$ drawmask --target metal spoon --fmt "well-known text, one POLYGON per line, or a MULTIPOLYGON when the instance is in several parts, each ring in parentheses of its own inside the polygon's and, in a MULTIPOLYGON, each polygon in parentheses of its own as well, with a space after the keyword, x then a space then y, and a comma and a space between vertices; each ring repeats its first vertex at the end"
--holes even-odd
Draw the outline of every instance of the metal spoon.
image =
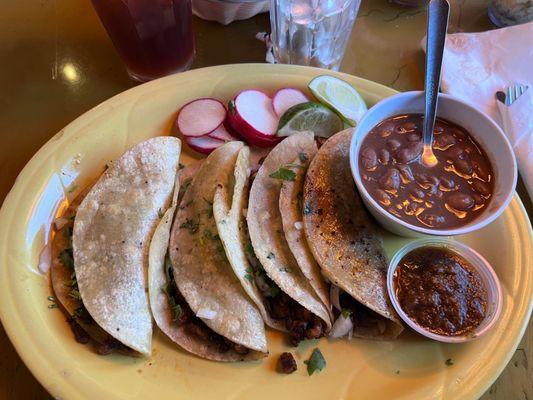
POLYGON ((427 30, 426 55, 425 86, 425 110, 423 126, 423 139, 424 147, 421 159, 422 163, 427 167, 431 167, 437 165, 437 160, 432 150, 433 132, 436 115, 440 82, 442 61, 446 34, 448 25, 449 11, 450 6, 447 0, 430 0, 428 7, 427 30))

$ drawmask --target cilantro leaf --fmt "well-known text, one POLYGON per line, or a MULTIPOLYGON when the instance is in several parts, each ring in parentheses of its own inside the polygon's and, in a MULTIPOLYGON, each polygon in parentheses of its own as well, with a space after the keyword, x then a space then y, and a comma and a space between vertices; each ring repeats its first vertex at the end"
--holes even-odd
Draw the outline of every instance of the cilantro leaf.
POLYGON ((320 371, 324 369, 326 366, 326 361, 321 352, 318 348, 315 348, 312 353, 310 359, 303 362, 307 365, 307 369, 308 375, 312 375, 316 370, 320 371))
POLYGON ((280 167, 277 171, 274 172, 269 175, 270 178, 288 181, 295 181, 296 176, 295 172, 289 169, 284 167, 280 167))
POLYGON ((308 155, 306 153, 302 152, 300 152, 299 155, 299 159, 302 163, 307 161, 308 159, 308 155))
POLYGON ((303 215, 307 215, 311 213, 311 207, 310 203, 306 203, 303 209, 303 215))
POLYGON ((269 252, 266 258, 270 260, 275 258, 275 254, 273 252, 269 252))
POLYGON ((187 229, 191 235, 197 232, 199 227, 199 220, 197 219, 191 219, 187 218, 186 221, 179 226, 180 229, 187 229))
POLYGON ((252 275, 248 273, 244 275, 244 278, 251 282, 253 282, 253 279, 254 281, 253 275, 252 275))
POLYGON ((345 308, 343 310, 342 308, 341 314, 345 319, 350 317, 353 313, 352 310, 345 308))

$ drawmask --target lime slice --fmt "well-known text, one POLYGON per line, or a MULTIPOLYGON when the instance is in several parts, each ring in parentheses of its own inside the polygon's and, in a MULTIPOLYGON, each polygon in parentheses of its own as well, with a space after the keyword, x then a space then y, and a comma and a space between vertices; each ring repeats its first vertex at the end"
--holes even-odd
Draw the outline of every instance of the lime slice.
POLYGON ((306 102, 290 107, 281 117, 278 127, 277 136, 289 136, 295 133, 308 131, 313 132, 315 136, 327 138, 343 129, 344 125, 342 121, 337 114, 322 104, 311 102, 306 102))
POLYGON ((348 83, 338 78, 327 75, 322 75, 313 79, 308 86, 315 97, 322 103, 332 108, 339 113, 345 122, 352 126, 355 126, 367 110, 366 103, 356 89, 348 83))

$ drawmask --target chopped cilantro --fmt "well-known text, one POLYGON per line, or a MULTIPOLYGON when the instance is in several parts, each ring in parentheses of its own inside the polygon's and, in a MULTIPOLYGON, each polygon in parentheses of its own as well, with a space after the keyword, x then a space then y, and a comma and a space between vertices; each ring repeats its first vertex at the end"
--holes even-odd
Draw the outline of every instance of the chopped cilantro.
POLYGON ((269 175, 270 178, 288 181, 295 181, 296 175, 296 173, 288 168, 281 167, 276 171, 274 172, 269 175))
POLYGON ((303 209, 303 215, 307 215, 311 213, 311 207, 310 203, 306 203, 303 209))
POLYGON ((275 258, 275 254, 273 252, 269 252, 266 258, 270 260, 275 258))
POLYGON ((69 292, 69 296, 77 300, 81 300, 81 296, 78 289, 73 289, 69 292))
POLYGON ((187 218, 185 222, 180 224, 179 228, 182 229, 186 229, 188 230, 190 234, 194 234, 198 231, 199 225, 199 220, 197 219, 191 219, 187 218))
POLYGON ((450 358, 446 360, 445 363, 447 366, 450 366, 454 364, 453 359, 450 358))
POLYGON ((353 313, 352 310, 345 308, 343 310, 342 308, 341 314, 345 319, 350 317, 353 313))
POLYGON ((220 239, 219 235, 217 234, 213 235, 213 233, 208 229, 204 229, 203 236, 208 239, 213 240, 215 241, 220 239))
POLYGON ((65 249, 60 252, 59 257, 59 258, 64 265, 69 268, 72 269, 74 268, 74 262, 71 249, 65 249))
POLYGON ((308 159, 308 155, 306 153, 302 152, 300 152, 299 155, 299 159, 302 163, 307 161, 308 159))
POLYGON ((158 217, 161 219, 164 215, 164 214, 161 208, 159 208, 158 211, 158 217))
POLYGON ((247 252, 251 255, 255 254, 254 251, 253 247, 251 243, 252 242, 248 242, 245 247, 246 252, 247 252))
POLYGON ((312 353, 310 359, 303 362, 307 365, 307 369, 308 375, 312 375, 315 371, 319 371, 323 370, 326 366, 326 361, 321 352, 318 348, 315 348, 312 353))
POLYGON ((253 275, 252 275, 249 273, 248 273, 244 275, 244 278, 251 282, 255 281, 254 280, 253 275))
POLYGON ((180 304, 173 304, 172 307, 173 316, 172 320, 175 321, 177 321, 182 317, 183 313, 183 312, 182 308, 180 304))

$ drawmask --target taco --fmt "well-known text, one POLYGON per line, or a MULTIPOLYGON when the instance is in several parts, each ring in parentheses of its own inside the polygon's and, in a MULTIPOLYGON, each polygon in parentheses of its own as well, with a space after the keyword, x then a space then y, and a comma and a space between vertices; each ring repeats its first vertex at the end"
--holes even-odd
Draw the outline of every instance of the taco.
POLYGON ((259 169, 251 186, 247 214, 247 220, 253 255, 257 257, 257 263, 253 263, 248 285, 255 284, 261 291, 263 302, 272 320, 277 320, 289 333, 291 344, 296 345, 302 340, 321 337, 332 327, 328 308, 321 300, 300 267, 291 250, 283 232, 283 226, 279 206, 281 186, 284 180, 293 180, 296 174, 294 170, 301 166, 290 164, 301 154, 310 155, 317 151, 313 136, 309 133, 297 133, 283 140, 268 155, 259 169))
POLYGON ((176 137, 156 137, 138 144, 129 150, 109 167, 84 197, 80 196, 80 204, 73 203, 65 215, 69 221, 56 236, 54 243, 54 261, 52 267, 52 281, 55 293, 64 308, 75 322, 97 341, 111 349, 116 349, 126 353, 133 352, 147 356, 151 354, 152 321, 148 304, 146 275, 149 243, 159 220, 159 216, 170 204, 180 157, 181 143, 176 137))
POLYGON ((348 129, 334 135, 326 141, 310 164, 305 181, 303 196, 303 225, 308 244, 324 275, 332 284, 332 303, 337 309, 338 316, 332 331, 332 336, 337 337, 346 335, 374 339, 394 339, 404 330, 399 319, 388 299, 386 283, 386 257, 376 230, 375 224, 362 204, 351 175, 349 160, 349 150, 353 129, 348 129))
MULTIPOLYGON (((226 255, 228 251, 221 242, 214 216, 213 203, 216 190, 234 187, 233 173, 235 165, 240 153, 249 151, 241 142, 229 142, 211 153, 203 163, 186 191, 177 211, 170 235, 169 253, 171 263, 162 268, 163 251, 159 251, 158 285, 163 282, 163 272, 166 273, 165 281, 170 284, 170 298, 167 294, 168 305, 177 310, 173 317, 175 323, 170 325, 168 311, 166 323, 168 334, 173 340, 186 350, 205 358, 220 361, 235 361, 259 359, 268 355, 264 324, 260 313, 241 286, 231 267, 226 255)), ((164 299, 159 292, 157 304, 161 304, 164 299)))

